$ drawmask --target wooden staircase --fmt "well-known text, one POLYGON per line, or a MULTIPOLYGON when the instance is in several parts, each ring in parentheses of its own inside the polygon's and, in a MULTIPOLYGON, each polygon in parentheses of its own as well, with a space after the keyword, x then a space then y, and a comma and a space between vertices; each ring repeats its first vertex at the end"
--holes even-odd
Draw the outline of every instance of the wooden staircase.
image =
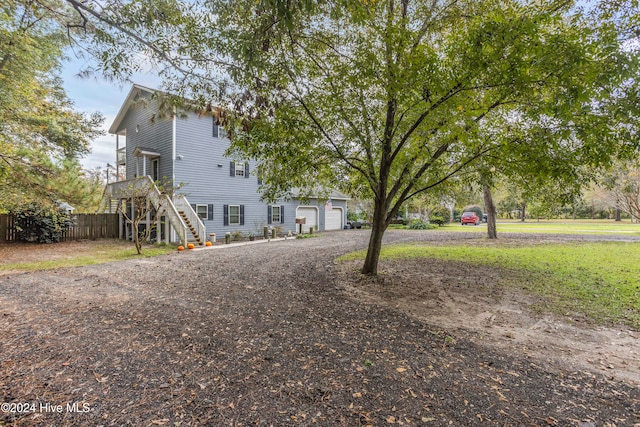
POLYGON ((196 229, 192 224, 187 215, 185 211, 179 209, 178 213, 179 213, 191 234, 192 238, 187 241, 199 246, 203 246, 205 244, 200 237, 196 229))
POLYGON ((103 196, 102 208, 104 212, 111 208, 113 210, 113 200, 135 197, 137 190, 150 190, 140 192, 147 197, 149 201, 161 214, 166 216, 177 236, 179 241, 182 245, 186 246, 188 242, 188 233, 190 232, 193 237, 191 243, 201 245, 205 245, 206 228, 194 210, 183 195, 174 195, 173 201, 167 194, 160 192, 149 176, 143 176, 132 180, 115 182, 106 186, 103 196))

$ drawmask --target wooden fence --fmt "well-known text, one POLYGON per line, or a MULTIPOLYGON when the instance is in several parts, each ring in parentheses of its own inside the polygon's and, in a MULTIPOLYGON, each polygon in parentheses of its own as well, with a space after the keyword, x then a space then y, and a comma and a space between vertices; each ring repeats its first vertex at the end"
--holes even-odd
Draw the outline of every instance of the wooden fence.
MULTIPOLYGON (((62 241, 70 241, 86 239, 92 240, 104 238, 119 238, 118 214, 75 214, 71 216, 73 225, 62 233, 62 241)), ((17 240, 16 220, 14 216, 10 214, 0 214, 0 243, 13 242, 17 240)))

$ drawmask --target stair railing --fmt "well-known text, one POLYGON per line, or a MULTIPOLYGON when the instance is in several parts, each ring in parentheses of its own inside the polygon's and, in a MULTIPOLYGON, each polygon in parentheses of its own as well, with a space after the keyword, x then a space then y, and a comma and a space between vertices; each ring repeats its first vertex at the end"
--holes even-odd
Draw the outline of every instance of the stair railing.
POLYGON ((199 238, 200 245, 206 243, 206 228, 204 224, 184 195, 176 194, 174 197, 174 204, 178 211, 182 211, 193 226, 196 233, 195 237, 199 238))
POLYGON ((117 182, 108 184, 105 190, 104 197, 121 199, 126 198, 136 197, 136 192, 146 195, 154 207, 160 212, 164 212, 175 231, 181 244, 187 246, 187 226, 170 198, 165 194, 160 192, 152 179, 148 175, 130 180, 117 182))

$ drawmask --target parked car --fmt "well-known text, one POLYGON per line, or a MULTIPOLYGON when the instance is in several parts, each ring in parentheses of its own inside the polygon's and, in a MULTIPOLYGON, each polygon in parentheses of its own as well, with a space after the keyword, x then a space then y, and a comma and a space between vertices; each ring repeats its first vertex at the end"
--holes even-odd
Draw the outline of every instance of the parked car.
POLYGON ((463 212, 462 216, 461 217, 461 225, 469 224, 478 225, 480 224, 480 219, 476 213, 474 212, 463 212))

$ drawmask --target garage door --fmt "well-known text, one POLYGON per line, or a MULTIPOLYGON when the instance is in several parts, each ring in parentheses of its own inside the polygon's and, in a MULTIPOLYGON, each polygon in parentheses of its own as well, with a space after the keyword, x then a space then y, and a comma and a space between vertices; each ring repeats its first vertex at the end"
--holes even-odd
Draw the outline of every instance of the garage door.
POLYGON ((311 207, 298 207, 296 211, 296 217, 306 217, 306 223, 302 227, 303 233, 308 233, 310 228, 313 227, 316 232, 318 229, 318 214, 317 208, 311 207))
POLYGON ((343 216, 342 213, 342 209, 338 208, 334 208, 325 212, 325 228, 328 232, 328 230, 339 230, 343 228, 342 220, 343 216))

